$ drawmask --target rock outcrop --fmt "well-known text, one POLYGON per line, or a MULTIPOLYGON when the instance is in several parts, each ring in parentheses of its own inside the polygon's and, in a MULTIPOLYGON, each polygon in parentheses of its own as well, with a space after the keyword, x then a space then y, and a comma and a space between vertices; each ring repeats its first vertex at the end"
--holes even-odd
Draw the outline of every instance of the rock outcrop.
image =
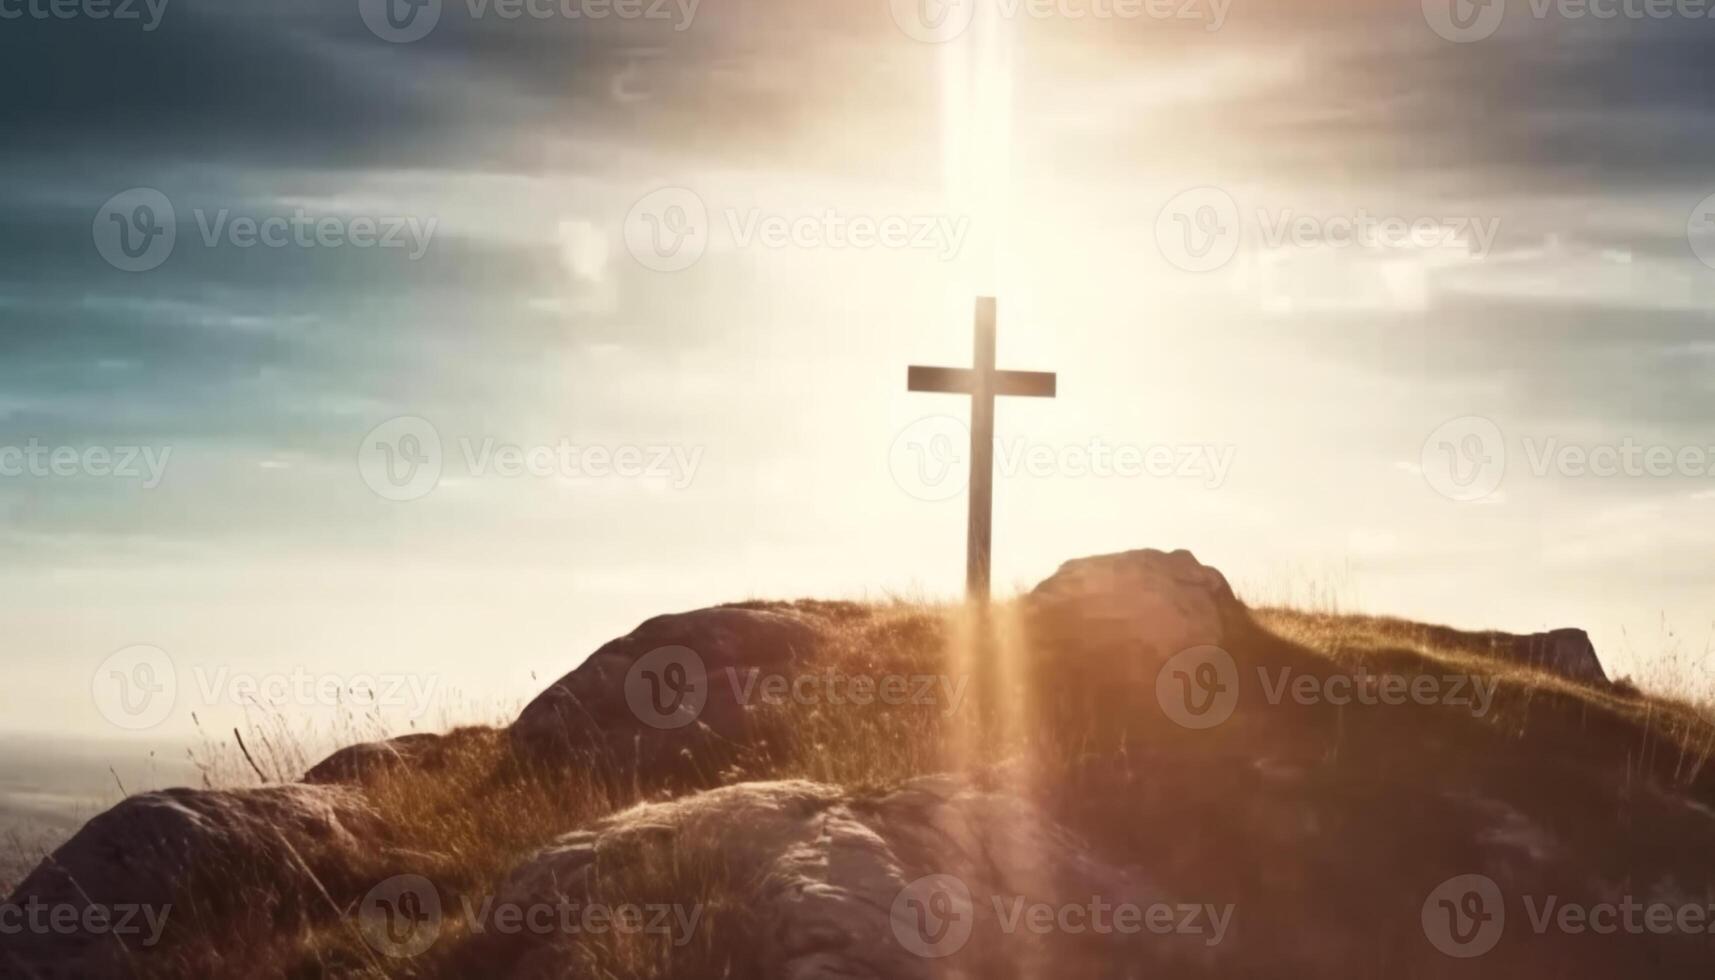
POLYGON ((511 728, 512 739, 526 757, 558 764, 609 765, 626 772, 646 771, 665 776, 688 767, 705 769, 722 748, 742 744, 747 738, 749 714, 736 673, 751 670, 789 675, 812 661, 825 642, 827 623, 816 615, 783 606, 768 609, 723 607, 652 618, 628 635, 603 645, 582 664, 529 703, 511 728))
POLYGON ((1412 625, 1411 629, 1429 645, 1467 651, 1539 670, 1585 684, 1605 686, 1611 683, 1587 633, 1582 629, 1565 628, 1532 634, 1517 634, 1495 631, 1470 633, 1443 626, 1412 625))
POLYGON ((209 917, 240 915, 288 927, 312 913, 325 914, 330 893, 350 890, 374 875, 376 841, 385 838, 379 818, 359 793, 343 788, 290 785, 239 791, 171 790, 134 796, 95 818, 20 884, 11 902, 76 911, 82 929, 37 929, 0 949, 0 975, 46 978, 132 975, 134 959, 158 942, 209 917), (106 928, 87 928, 88 915, 110 920, 106 928))
POLYGON ((1029 635, 1030 673, 1025 683, 1046 725, 1087 724, 1104 740, 1166 722, 1155 701, 1156 681, 1169 660, 1187 651, 1211 647, 1240 649, 1231 642, 1249 628, 1249 615, 1220 571, 1200 563, 1189 551, 1140 550, 1071 560, 1022 599, 1021 608, 1029 635))
POLYGON ((341 785, 362 784, 405 769, 433 773, 442 771, 453 762, 467 757, 477 743, 498 740, 503 734, 491 728, 462 728, 446 734, 415 733, 383 741, 362 743, 339 750, 309 770, 303 777, 303 782, 314 785, 341 785))
MULTIPOLYGON (((1015 790, 946 776, 915 780, 889 795, 868 798, 808 781, 742 784, 630 810, 563 839, 516 870, 499 889, 495 909, 609 906, 637 900, 640 865, 696 869, 668 886, 683 908, 659 922, 669 932, 719 908, 689 908, 698 895, 724 892, 725 911, 741 910, 747 934, 756 938, 734 975, 826 980, 922 980, 947 976, 1098 975, 1089 968, 1117 954, 1115 934, 1085 936, 1086 943, 1032 929, 1007 914, 1028 906, 1085 906, 1093 896, 1145 908, 1167 899, 1136 876, 1096 858, 1090 847, 1015 790)), ((564 963, 586 961, 590 953, 571 948, 589 938, 561 931, 483 950, 477 958, 515 957, 504 971, 513 976, 549 976, 564 963)), ((1170 963, 1174 955, 1202 955, 1206 944, 1186 942, 1160 951, 1157 963, 1170 963)), ((691 939, 661 934, 655 941, 691 939)))
POLYGON ((1193 646, 1222 643, 1244 616, 1243 607, 1220 571, 1202 564, 1188 551, 1139 550, 1070 560, 1026 596, 1026 603, 1032 614, 1047 625, 1072 633, 1132 644, 1152 659, 1165 659, 1193 646))
POLYGON ((1542 670, 1582 682, 1601 685, 1610 682, 1587 633, 1580 629, 1564 628, 1542 633, 1516 637, 1512 650, 1513 656, 1521 662, 1542 670))

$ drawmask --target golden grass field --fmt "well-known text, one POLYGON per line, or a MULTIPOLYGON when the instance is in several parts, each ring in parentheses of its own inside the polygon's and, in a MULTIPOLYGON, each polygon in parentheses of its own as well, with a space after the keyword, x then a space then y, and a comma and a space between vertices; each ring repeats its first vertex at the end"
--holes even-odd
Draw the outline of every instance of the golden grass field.
MULTIPOLYGON (((461 728, 451 763, 430 774, 406 768, 374 779, 363 788, 389 834, 377 849, 409 856, 412 870, 433 880, 449 904, 490 894, 509 870, 562 835, 644 801, 737 782, 804 779, 876 794, 922 774, 1023 765, 1061 801, 1057 815, 1095 846, 1153 870, 1170 886, 1224 890, 1257 906, 1278 906, 1286 930, 1306 883, 1282 891, 1279 881, 1319 874, 1305 845, 1282 844, 1241 857, 1234 850, 1265 847, 1269 823, 1232 819, 1256 800, 1252 771, 1282 769, 1301 774, 1298 794, 1346 835, 1415 828, 1426 817, 1398 789, 1428 783, 1509 787, 1511 803, 1554 829, 1567 847, 1603 850, 1618 860, 1674 865, 1673 841, 1626 835, 1632 801, 1644 792, 1674 794, 1715 808, 1708 763, 1715 748, 1715 719, 1708 707, 1618 684, 1602 690, 1496 660, 1484 653, 1481 634, 1455 634, 1395 619, 1285 608, 1253 609, 1254 626, 1230 642, 1241 663, 1292 664, 1304 671, 1368 669, 1411 675, 1454 671, 1493 679, 1494 709, 1481 719, 1431 706, 1369 711, 1332 708, 1238 716, 1218 733, 1186 733, 1134 707, 1149 703, 1150 692, 1075 693, 1059 683, 1056 665, 1078 638, 1030 636, 1015 623, 1017 604, 996 606, 1005 676, 1000 700, 988 710, 949 714, 937 708, 782 706, 757 724, 759 735, 688 785, 650 785, 595 768, 551 771, 519 760, 502 729, 479 726, 461 728), (1234 824, 1217 848, 1206 839, 1224 820, 1234 824), (1274 880, 1258 878, 1257 867, 1279 864, 1274 880), (1174 839, 1203 841, 1202 849, 1169 846, 1174 839)), ((385 977, 479 976, 497 953, 451 916, 433 950, 405 962, 378 956, 363 940, 348 905, 283 912, 268 893, 267 869, 201 869, 174 915, 193 924, 138 964, 150 976, 228 974, 240 962, 250 975, 385 977), (234 906, 230 889, 255 892, 234 906)), ((632 898, 696 903, 706 910, 693 942, 675 949, 618 936, 584 937, 570 975, 597 977, 741 977, 747 923, 742 891, 691 841, 628 864, 607 887, 632 898)), ((810 603, 836 637, 823 667, 852 671, 957 671, 967 624, 958 606, 810 603)), ((212 737, 196 750, 207 787, 237 788, 297 778, 326 746, 294 735, 290 718, 255 723, 243 741, 212 737)), ((1396 869, 1457 853, 1460 833, 1413 830, 1419 854, 1400 855, 1396 869)), ((377 736, 361 718, 343 733, 353 741, 377 736)), ((1399 850, 1380 839, 1376 854, 1399 850)))

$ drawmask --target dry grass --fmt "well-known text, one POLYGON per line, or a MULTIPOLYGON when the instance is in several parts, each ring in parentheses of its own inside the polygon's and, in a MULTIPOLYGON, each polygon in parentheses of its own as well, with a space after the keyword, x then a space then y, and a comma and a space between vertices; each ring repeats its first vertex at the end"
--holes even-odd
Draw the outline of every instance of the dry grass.
MULTIPOLYGON (((1575 718, 1581 727, 1608 729, 1642 760, 1671 757, 1673 783, 1700 784, 1715 747, 1715 707, 1680 680, 1676 683, 1660 677, 1646 689, 1625 679, 1607 688, 1594 687, 1522 665, 1497 660, 1490 652, 1485 634, 1455 634, 1454 642, 1447 642, 1448 630, 1393 618, 1304 612, 1292 609, 1272 608, 1255 611, 1255 619, 1267 632, 1347 666, 1359 665, 1413 675, 1440 671, 1490 677, 1498 680, 1496 723, 1511 725, 1514 737, 1530 737, 1532 716, 1540 723, 1547 714, 1563 721, 1575 718)), ((1536 734, 1562 735, 1558 726, 1536 734)))
POLYGON ((23 880, 63 839, 63 835, 40 827, 15 828, 0 838, 0 896, 9 895, 23 880))
MULTIPOLYGON (((711 782, 801 778, 869 792, 921 775, 1026 757, 1071 791, 1063 815, 1094 839, 1159 865, 1167 878, 1184 859, 1132 830, 1140 806, 1176 806, 1193 835, 1197 822, 1231 804, 1232 787, 1199 777, 1177 784, 1173 771, 1255 739, 1277 756, 1303 745, 1303 755, 1331 768, 1328 792, 1367 800, 1366 765, 1399 755, 1399 746, 1436 745, 1445 762, 1425 750, 1422 765, 1457 767, 1499 733, 1508 753, 1560 753, 1604 744, 1621 770, 1686 790, 1715 805, 1707 768, 1715 737, 1708 708, 1627 688, 1597 689, 1494 660, 1478 644, 1432 642, 1429 628, 1396 620, 1274 607, 1255 612, 1256 632, 1233 641, 1257 662, 1294 662, 1325 671, 1365 667, 1411 674, 1457 671, 1498 678, 1497 712, 1473 729, 1471 719, 1431 710, 1357 719, 1325 712, 1307 716, 1286 734, 1238 723, 1220 738, 1199 741, 1137 719, 1092 715, 1087 702, 1006 708, 1018 722, 1000 729, 982 724, 974 702, 950 713, 944 705, 839 707, 790 702, 758 712, 756 737, 711 782), (1163 802, 1147 794, 1179 785, 1182 798, 1163 802)), ((448 764, 429 774, 405 768, 369 783, 367 794, 391 833, 383 849, 437 885, 445 910, 479 906, 513 868, 559 837, 663 792, 598 771, 543 771, 516 757, 503 731, 469 728, 448 764)), ((695 902, 709 910, 691 944, 675 950, 613 934, 580 942, 571 975, 605 978, 741 977, 745 951, 734 939, 749 934, 738 889, 713 866, 674 847, 626 863, 607 887, 638 901, 695 902)), ((348 903, 339 912, 275 937, 271 949, 244 948, 244 973, 370 977, 454 977, 483 972, 488 954, 461 914, 448 911, 439 941, 429 953, 406 962, 380 958, 363 943, 348 903)), ((967 625, 949 607, 892 602, 868 607, 837 603, 798 604, 826 620, 834 637, 821 667, 849 675, 948 673, 950 651, 967 625)), ((201 756, 208 784, 242 786, 303 772, 317 755, 279 719, 253 731, 241 751, 234 740, 210 739, 201 756)), ((233 933, 182 936, 151 963, 164 975, 232 971, 233 960, 220 954, 233 933)), ((1036 676, 1019 667, 1009 697, 1029 703, 1036 676)), ((363 740, 382 734, 358 725, 363 740)))
MULTIPOLYGON (((504 732, 493 728, 461 729, 459 750, 431 774, 407 768, 368 781, 365 792, 391 834, 387 851, 409 857, 397 873, 419 874, 436 884, 446 914, 433 950, 406 963, 378 958, 351 926, 352 908, 338 921, 322 922, 268 952, 278 972, 369 977, 466 977, 485 947, 471 935, 465 912, 493 896, 506 874, 538 850, 571 831, 665 792, 595 770, 545 771, 516 756, 504 732)), ((880 788, 949 767, 950 728, 963 720, 935 705, 903 707, 802 705, 789 700, 777 706, 759 706, 754 721, 758 734, 710 782, 803 778, 847 787, 880 788)), ((728 923, 744 911, 714 869, 673 851, 627 865, 614 893, 699 905, 706 912, 692 941, 665 960, 659 943, 617 934, 579 945, 583 975, 598 977, 666 977, 680 975, 719 976, 735 954, 722 939, 743 933, 728 923)), ((948 608, 896 601, 869 608, 835 603, 794 604, 827 620, 831 639, 818 669, 850 676, 941 673, 953 614, 948 608)), ((197 759, 209 785, 257 786, 258 774, 301 773, 319 759, 283 718, 271 717, 243 738, 206 739, 197 759)), ((150 958, 161 976, 183 976, 188 968, 218 969, 219 957, 191 947, 150 958)), ((361 720, 351 728, 367 741, 385 736, 361 720)), ((779 607, 779 603, 744 603, 753 608, 779 607)))

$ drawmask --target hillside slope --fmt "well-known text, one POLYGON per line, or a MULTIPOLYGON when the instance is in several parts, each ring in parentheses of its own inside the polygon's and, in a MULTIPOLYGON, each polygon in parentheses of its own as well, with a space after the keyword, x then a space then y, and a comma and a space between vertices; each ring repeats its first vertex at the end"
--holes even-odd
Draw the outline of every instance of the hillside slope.
POLYGON ((137 796, 90 823, 11 896, 17 906, 135 906, 160 913, 159 942, 86 927, 0 936, 0 971, 10 975, 782 977, 1270 976, 1704 976, 1715 959, 1715 790, 1707 764, 1715 732, 1704 712, 1609 683, 1580 633, 1517 637, 1367 618, 1244 608, 1219 574, 1185 553, 1143 552, 1080 559, 982 621, 956 609, 823 602, 747 603, 658 618, 600 649, 503 729, 472 729, 344 750, 289 786, 137 796))

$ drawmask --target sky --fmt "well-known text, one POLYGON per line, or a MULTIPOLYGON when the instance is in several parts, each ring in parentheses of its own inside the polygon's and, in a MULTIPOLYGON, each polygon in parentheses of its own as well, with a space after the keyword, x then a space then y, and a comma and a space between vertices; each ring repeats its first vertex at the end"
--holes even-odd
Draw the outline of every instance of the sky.
POLYGON ((1709 683, 1715 540, 1715 198, 1715 22, 1685 3, 1424 0, 1414 3, 1068 0, 609 3, 604 0, 447 0, 418 7, 353 0, 172 0, 99 20, 100 1, 0 3, 0 619, 0 730, 159 741, 229 727, 261 705, 314 717, 368 690, 394 730, 503 718, 601 644, 655 614, 752 597, 954 597, 963 585, 965 399, 905 391, 906 364, 968 364, 973 296, 998 293, 1001 366, 1058 373, 1057 399, 1008 399, 997 409, 996 580, 1026 589, 1068 558, 1140 547, 1190 548, 1256 601, 1323 603, 1474 628, 1588 628, 1610 672, 1693 688, 1709 683))

